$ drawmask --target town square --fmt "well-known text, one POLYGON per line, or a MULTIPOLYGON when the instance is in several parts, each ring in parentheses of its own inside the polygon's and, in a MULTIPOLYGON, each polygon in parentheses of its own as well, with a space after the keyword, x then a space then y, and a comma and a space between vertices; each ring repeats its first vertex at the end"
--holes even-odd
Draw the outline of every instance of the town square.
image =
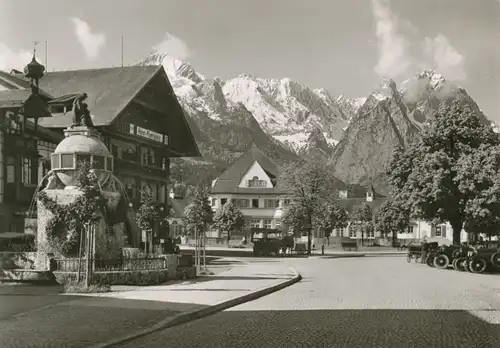
POLYGON ((340 0, 334 4, 315 0, 310 4, 296 1, 208 3, 149 0, 114 2, 52 0, 45 5, 11 0, 0 0, 0 107, 0 347, 348 347, 498 347, 500 343, 500 132, 498 114, 500 55, 494 34, 500 22, 500 4, 495 0, 472 4, 465 0, 406 2, 399 0, 340 0))

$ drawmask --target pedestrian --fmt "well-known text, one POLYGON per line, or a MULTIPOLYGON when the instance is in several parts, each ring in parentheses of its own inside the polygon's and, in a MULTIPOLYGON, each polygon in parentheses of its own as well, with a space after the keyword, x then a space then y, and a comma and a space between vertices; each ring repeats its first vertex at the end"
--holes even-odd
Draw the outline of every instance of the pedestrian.
POLYGON ((424 236, 424 238, 421 249, 421 262, 422 264, 426 262, 426 260, 428 249, 428 242, 427 244, 426 239, 424 236))

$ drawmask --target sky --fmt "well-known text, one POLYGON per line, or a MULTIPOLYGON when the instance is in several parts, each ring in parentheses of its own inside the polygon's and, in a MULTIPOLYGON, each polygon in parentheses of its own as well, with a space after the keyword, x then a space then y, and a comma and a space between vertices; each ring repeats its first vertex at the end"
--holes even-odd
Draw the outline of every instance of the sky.
POLYGON ((21 68, 31 59, 34 41, 38 42, 37 57, 50 71, 121 66, 121 42, 123 37, 124 65, 132 65, 156 50, 161 50, 192 64, 197 71, 205 76, 225 79, 245 73, 264 78, 290 78, 313 88, 326 88, 333 95, 366 96, 378 85, 382 77, 392 78, 399 82, 416 74, 425 68, 432 68, 466 89, 490 119, 500 122, 500 0, 194 0, 0 0, 0 69, 21 68))

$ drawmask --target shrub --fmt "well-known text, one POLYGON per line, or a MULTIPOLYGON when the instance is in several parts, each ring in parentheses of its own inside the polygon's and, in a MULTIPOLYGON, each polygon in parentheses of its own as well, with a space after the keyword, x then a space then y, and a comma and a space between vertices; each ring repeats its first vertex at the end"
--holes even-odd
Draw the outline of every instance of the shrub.
POLYGON ((109 292, 112 290, 111 289, 110 285, 106 284, 93 284, 88 287, 84 286, 86 285, 81 283, 78 283, 74 284, 66 284, 64 287, 64 292, 67 293, 102 293, 109 292))

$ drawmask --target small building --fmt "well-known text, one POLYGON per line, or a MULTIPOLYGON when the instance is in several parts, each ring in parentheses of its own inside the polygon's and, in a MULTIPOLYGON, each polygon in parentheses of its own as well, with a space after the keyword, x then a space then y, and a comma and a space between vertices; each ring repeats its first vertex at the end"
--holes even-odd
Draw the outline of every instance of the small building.
MULTIPOLYGON (((217 178, 213 181, 209 198, 214 211, 229 201, 235 205, 242 213, 245 219, 245 224, 243 230, 233 232, 234 238, 240 238, 245 235, 249 235, 251 228, 281 228, 281 219, 284 207, 289 203, 285 192, 278 181, 279 175, 278 166, 253 144, 247 151, 238 158, 217 178)), ((218 238, 222 237, 218 231, 212 237, 218 238)))

